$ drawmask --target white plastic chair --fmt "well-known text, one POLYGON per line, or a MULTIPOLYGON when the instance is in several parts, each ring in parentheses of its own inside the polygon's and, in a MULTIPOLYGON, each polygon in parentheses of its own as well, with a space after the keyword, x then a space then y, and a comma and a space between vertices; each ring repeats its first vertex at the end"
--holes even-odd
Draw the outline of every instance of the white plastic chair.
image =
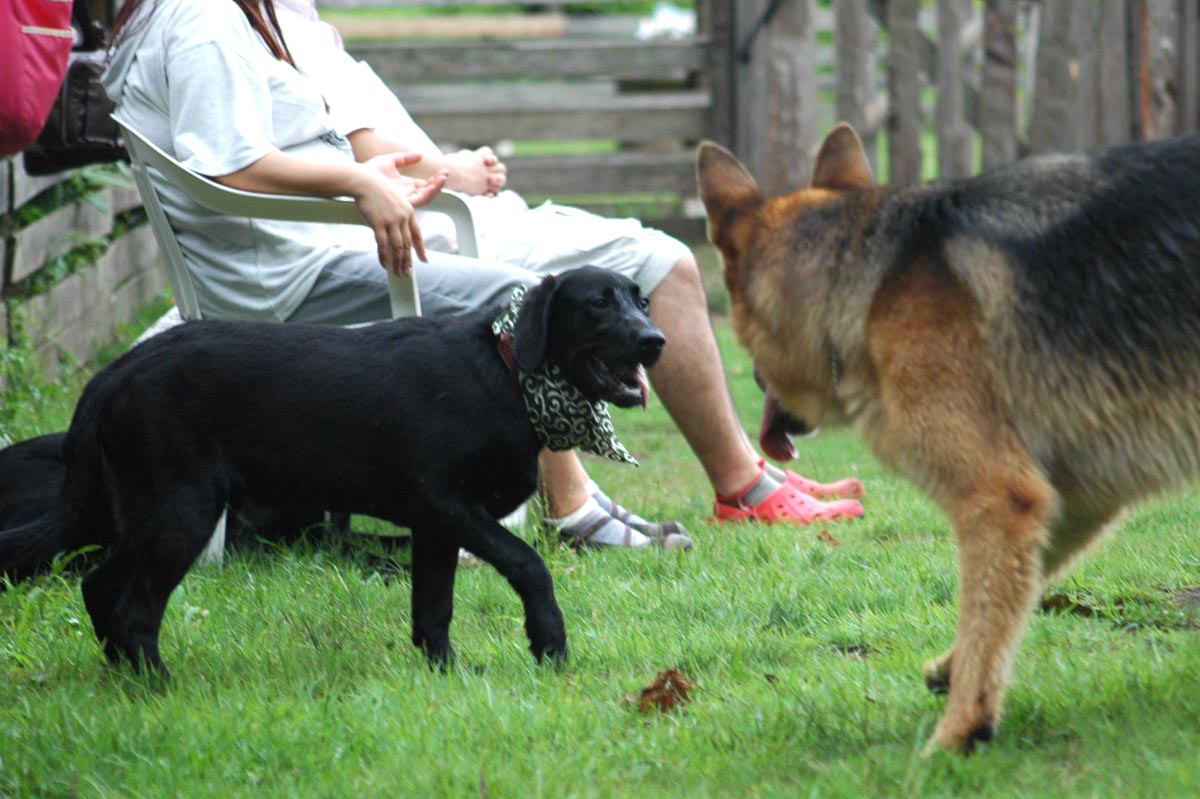
MULTIPOLYGON (((351 224, 365 224, 353 201, 347 198, 321 198, 249 192, 227 187, 187 168, 114 114, 113 118, 121 129, 135 180, 154 236, 159 247, 180 315, 186 320, 201 319, 201 313, 191 273, 153 185, 148 169, 153 168, 195 201, 214 211, 234 216, 283 220, 351 224)), ((458 195, 443 191, 421 209, 444 213, 454 222, 460 255, 475 257, 478 252, 474 225, 469 206, 458 195)), ((388 272, 392 317, 421 315, 415 276, 405 278, 388 272)), ((206 551, 200 557, 201 561, 221 561, 223 553, 226 527, 226 514, 222 514, 206 551)))
MULTIPOLYGON (((348 224, 366 224, 350 198, 323 198, 249 192, 228 187, 188 169, 114 114, 124 138, 134 176, 154 235, 160 249, 180 314, 187 320, 202 318, 193 282, 185 260, 146 170, 151 166, 192 199, 212 210, 229 215, 255 218, 348 224)), ((420 208, 445 214, 454 222, 460 255, 475 257, 478 253, 474 224, 469 207, 463 199, 451 192, 444 191, 420 208)), ((403 278, 388 272, 393 317, 421 315, 415 277, 403 278)))

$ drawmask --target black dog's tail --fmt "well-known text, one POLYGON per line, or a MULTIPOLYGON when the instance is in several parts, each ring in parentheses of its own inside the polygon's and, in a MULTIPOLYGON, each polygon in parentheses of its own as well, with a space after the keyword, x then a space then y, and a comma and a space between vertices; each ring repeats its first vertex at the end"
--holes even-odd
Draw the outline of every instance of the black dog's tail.
POLYGON ((24 580, 50 566, 56 556, 76 548, 67 534, 68 526, 61 507, 57 505, 48 510, 39 518, 22 526, 0 531, 0 573, 13 582, 24 580))
POLYGON ((111 539, 111 510, 104 487, 106 464, 102 449, 95 437, 85 435, 72 438, 69 434, 64 444, 64 452, 74 449, 75 458, 64 458, 68 465, 58 495, 40 517, 26 524, 0 531, 0 576, 17 583, 50 568, 58 556, 72 554, 88 545, 108 545, 111 539))

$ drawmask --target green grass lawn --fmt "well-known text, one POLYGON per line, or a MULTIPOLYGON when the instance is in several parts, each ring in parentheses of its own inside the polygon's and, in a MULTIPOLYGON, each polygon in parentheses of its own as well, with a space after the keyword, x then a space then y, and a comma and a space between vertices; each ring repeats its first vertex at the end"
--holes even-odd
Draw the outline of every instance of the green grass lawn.
MULTIPOLYGON (((580 555, 541 539, 567 621, 573 657, 564 669, 536 667, 528 654, 518 599, 488 566, 460 570, 453 635, 460 659, 448 674, 431 673, 409 642, 409 581, 375 574, 351 558, 306 550, 233 554, 222 567, 201 567, 186 578, 169 605, 161 643, 174 680, 162 689, 105 665, 82 605, 75 576, 44 577, 0 594, 0 796, 231 797, 952 797, 1192 797, 1200 794, 1200 558, 1196 493, 1144 505, 1077 575, 1054 591, 1056 611, 1037 614, 1020 657, 999 738, 972 758, 918 756, 944 702, 924 690, 918 671, 923 660, 950 645, 955 618, 956 554, 942 515, 907 485, 884 471, 848 432, 825 432, 802 443, 798 469, 819 479, 856 475, 868 485, 867 518, 827 528, 834 540, 822 539, 819 529, 709 526, 710 490, 660 404, 647 411, 613 411, 619 434, 643 465, 637 469, 589 459, 589 468, 612 495, 645 514, 684 520, 697 544, 691 553, 608 551, 580 555), (640 713, 633 699, 660 671, 675 666, 696 684, 690 703, 667 713, 640 713)), ((749 430, 756 435, 759 400, 746 358, 717 323, 734 393, 749 430)), ((65 426, 74 387, 22 418, 26 435, 65 426)))

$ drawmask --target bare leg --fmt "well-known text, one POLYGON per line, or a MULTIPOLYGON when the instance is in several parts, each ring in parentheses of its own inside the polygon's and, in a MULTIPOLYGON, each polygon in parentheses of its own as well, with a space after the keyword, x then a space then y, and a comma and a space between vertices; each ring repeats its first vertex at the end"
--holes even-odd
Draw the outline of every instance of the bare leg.
POLYGON ((547 504, 546 513, 552 517, 564 517, 580 508, 588 500, 587 486, 589 479, 575 451, 554 452, 544 449, 539 457, 539 472, 547 504))
POLYGON ((732 494, 743 489, 759 475, 758 455, 743 430, 734 408, 723 370, 721 357, 708 317, 706 300, 697 265, 693 257, 689 255, 679 261, 651 296, 650 315, 666 336, 667 345, 659 362, 650 373, 656 391, 703 467, 717 494, 732 494))

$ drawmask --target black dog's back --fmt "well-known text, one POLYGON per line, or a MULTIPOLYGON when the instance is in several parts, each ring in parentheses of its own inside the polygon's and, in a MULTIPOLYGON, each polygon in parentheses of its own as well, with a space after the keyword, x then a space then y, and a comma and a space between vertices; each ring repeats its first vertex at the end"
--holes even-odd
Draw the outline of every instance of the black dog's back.
MULTIPOLYGON (((520 397, 487 338, 487 312, 458 317, 399 320, 353 331, 337 327, 217 322, 197 322, 159 335, 129 352, 96 379, 81 399, 71 431, 98 431, 105 467, 115 479, 145 480, 145 458, 161 462, 169 481, 214 482, 217 492, 283 504, 300 497, 326 508, 371 515, 408 526, 414 495, 409 488, 424 481, 438 481, 450 496, 460 488, 464 477, 441 474, 439 452, 511 454, 514 461, 522 462, 537 445, 528 430, 472 424, 482 408, 503 418, 520 418, 520 397), (381 481, 392 487, 391 496, 380 497, 374 489, 381 481), (209 471, 215 458, 223 465, 219 475, 209 471)), ((503 474, 485 476, 496 483, 497 513, 509 513, 532 487, 528 470, 514 469, 522 479, 503 474)))

